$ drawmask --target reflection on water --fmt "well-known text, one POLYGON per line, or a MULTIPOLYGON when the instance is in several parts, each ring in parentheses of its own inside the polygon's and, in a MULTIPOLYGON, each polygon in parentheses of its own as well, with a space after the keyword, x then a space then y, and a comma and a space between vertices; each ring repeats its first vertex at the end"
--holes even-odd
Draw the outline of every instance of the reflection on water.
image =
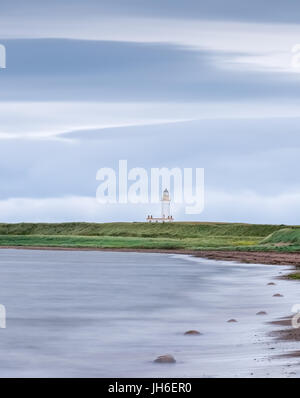
MULTIPOLYGON (((0 377, 118 377, 135 376, 139 377, 164 376, 200 377, 205 376, 248 376, 255 370, 261 375, 271 371, 267 357, 270 339, 265 337, 268 326, 255 313, 261 310, 267 311, 266 321, 288 314, 297 295, 293 293, 294 282, 278 281, 276 286, 265 286, 280 271, 277 266, 243 265, 194 259, 188 257, 157 254, 102 252, 0 250, 0 303, 7 307, 7 329, 0 329, 0 377), (178 362, 174 365, 161 365, 152 363, 156 356, 168 353, 174 355, 178 362), (184 331, 197 328, 203 334, 199 336, 184 336, 184 331), (284 293, 285 298, 275 300, 272 296, 275 290, 284 293), (235 324, 227 323, 228 318, 235 318, 239 321, 235 324)), ((274 372, 278 372, 278 367, 274 367, 274 372)))

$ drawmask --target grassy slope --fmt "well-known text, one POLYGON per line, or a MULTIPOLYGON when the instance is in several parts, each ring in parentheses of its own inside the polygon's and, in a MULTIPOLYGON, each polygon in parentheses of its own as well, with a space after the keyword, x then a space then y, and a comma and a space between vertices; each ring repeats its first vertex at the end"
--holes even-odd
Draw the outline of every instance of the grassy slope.
POLYGON ((268 244, 296 244, 300 245, 300 228, 283 228, 277 231, 276 231, 264 239, 263 243, 268 244))
MULTIPOLYGON (((265 225, 222 223, 172 223, 166 224, 130 223, 108 223, 104 224, 88 223, 64 223, 60 224, 0 224, 0 246, 42 246, 75 247, 120 248, 177 249, 200 249, 253 250, 299 250, 300 242, 291 242, 283 246, 273 242, 272 237, 278 237, 287 227, 281 225, 265 225)), ((289 232, 300 234, 300 227, 288 227, 289 232)))
POLYGON ((184 238, 197 238, 205 236, 237 236, 242 237, 247 236, 260 237, 264 237, 284 227, 285 226, 271 225, 239 224, 233 223, 166 223, 162 224, 158 223, 105 223, 101 224, 97 223, 71 223, 49 224, 38 223, 38 224, 23 223, 21 224, 0 224, 0 235, 61 235, 84 236, 100 236, 147 237, 184 238))
POLYGON ((300 227, 286 227, 274 232, 268 236, 261 242, 260 246, 263 247, 271 248, 278 251, 287 251, 291 252, 300 251, 300 227))

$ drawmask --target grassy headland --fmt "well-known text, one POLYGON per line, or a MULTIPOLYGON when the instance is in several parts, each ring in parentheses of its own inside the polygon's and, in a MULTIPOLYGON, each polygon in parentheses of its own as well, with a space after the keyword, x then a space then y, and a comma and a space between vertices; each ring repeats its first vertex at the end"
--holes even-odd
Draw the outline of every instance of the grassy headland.
POLYGON ((300 227, 289 227, 282 225, 273 225, 230 223, 175 223, 162 224, 136 223, 71 223, 49 224, 44 223, 0 224, 0 246, 45 247, 88 248, 148 249, 191 250, 227 250, 250 251, 269 251, 292 252, 300 251, 300 227))

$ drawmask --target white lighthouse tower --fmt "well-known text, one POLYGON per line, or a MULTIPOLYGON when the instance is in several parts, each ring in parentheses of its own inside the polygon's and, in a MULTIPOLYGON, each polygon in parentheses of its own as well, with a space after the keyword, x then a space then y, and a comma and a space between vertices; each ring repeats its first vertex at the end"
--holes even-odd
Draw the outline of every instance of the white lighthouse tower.
POLYGON ((153 217, 152 215, 148 215, 147 220, 149 222, 170 222, 174 221, 173 217, 170 213, 170 203, 171 201, 169 193, 167 189, 166 188, 163 192, 162 198, 161 201, 161 217, 153 217))
POLYGON ((169 193, 167 189, 165 189, 163 193, 162 199, 161 202, 161 218, 164 219, 168 219, 170 216, 170 197, 169 193))

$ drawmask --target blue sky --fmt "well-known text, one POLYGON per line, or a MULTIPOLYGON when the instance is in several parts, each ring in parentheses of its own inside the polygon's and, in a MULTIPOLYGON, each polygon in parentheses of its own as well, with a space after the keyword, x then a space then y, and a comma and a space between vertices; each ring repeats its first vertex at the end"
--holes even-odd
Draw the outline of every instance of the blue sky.
POLYGON ((300 192, 298 175, 300 112, 300 70, 292 67, 292 47, 300 42, 300 4, 296 1, 241 2, 234 0, 225 1, 129 0, 55 0, 48 3, 30 0, 24 1, 11 0, 2 6, 0 18, 0 42, 7 48, 7 69, 0 69, 0 219, 4 222, 43 221, 143 221, 145 214, 159 212, 156 205, 122 205, 102 206, 94 200, 97 187, 96 172, 101 167, 118 167, 118 159, 127 159, 130 167, 205 167, 206 203, 204 213, 194 216, 185 216, 182 205, 173 208, 176 219, 186 220, 233 221, 300 224, 300 192))

